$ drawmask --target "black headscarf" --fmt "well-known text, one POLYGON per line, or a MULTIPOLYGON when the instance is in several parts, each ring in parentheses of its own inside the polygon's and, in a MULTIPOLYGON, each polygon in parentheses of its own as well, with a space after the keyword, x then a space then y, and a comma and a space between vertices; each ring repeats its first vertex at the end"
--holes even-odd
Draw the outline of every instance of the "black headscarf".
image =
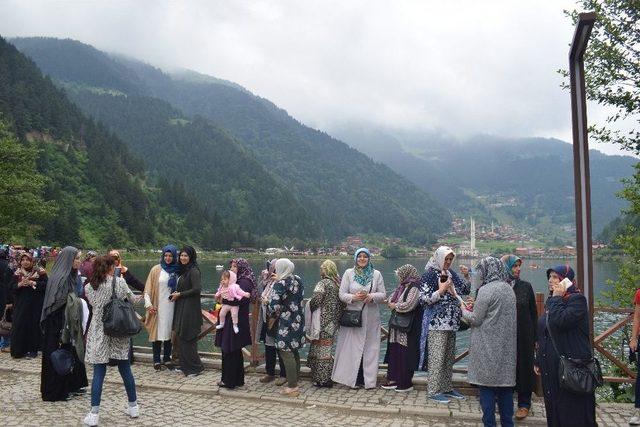
POLYGON ((78 249, 74 247, 68 246, 61 250, 56 259, 55 263, 49 276, 45 292, 44 301, 41 316, 41 323, 51 314, 66 304, 68 294, 75 291, 76 277, 72 276, 73 263, 78 253, 78 249))
POLYGON ((184 252, 188 255, 190 260, 188 264, 184 265, 180 262, 180 271, 182 275, 187 272, 192 268, 199 268, 197 262, 197 254, 195 249, 191 246, 185 245, 180 251, 180 253, 184 252))

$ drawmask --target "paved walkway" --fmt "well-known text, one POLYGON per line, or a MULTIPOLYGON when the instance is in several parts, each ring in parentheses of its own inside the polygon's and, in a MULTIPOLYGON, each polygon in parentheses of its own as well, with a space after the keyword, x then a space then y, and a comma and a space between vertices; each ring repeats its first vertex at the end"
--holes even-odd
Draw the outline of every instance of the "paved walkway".
MULTIPOLYGON (((481 414, 476 397, 469 397, 466 401, 443 405, 427 402, 424 390, 404 394, 383 390, 354 390, 339 386, 329 389, 317 389, 305 380, 301 384, 302 392, 298 398, 282 398, 278 393, 278 388, 273 383, 265 385, 258 382, 259 375, 247 374, 245 387, 231 391, 214 386, 219 377, 219 371, 209 370, 199 377, 187 379, 183 375, 169 371, 155 372, 150 365, 136 363, 133 368, 142 416, 136 420, 129 419, 124 413, 127 398, 116 368, 108 369, 101 410, 101 425, 205 425, 216 421, 228 425, 271 425, 278 423, 289 425, 324 425, 433 426, 481 426, 481 414), (237 410, 224 408, 242 408, 237 410)), ((0 413, 5 426, 78 425, 89 408, 89 395, 74 397, 70 402, 41 402, 39 391, 40 359, 28 360, 15 360, 2 353, 0 359, 0 413)), ((598 419, 601 426, 626 425, 633 409, 630 404, 603 404, 598 406, 598 419)), ((534 402, 534 415, 519 425, 545 425, 544 410, 540 402, 534 402)))

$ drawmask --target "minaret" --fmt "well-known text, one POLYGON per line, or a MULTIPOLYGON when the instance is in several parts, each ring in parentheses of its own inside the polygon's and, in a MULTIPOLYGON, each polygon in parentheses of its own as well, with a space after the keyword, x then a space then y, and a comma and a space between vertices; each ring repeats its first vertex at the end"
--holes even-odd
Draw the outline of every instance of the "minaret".
POLYGON ((471 253, 475 253, 476 248, 475 231, 475 222, 473 218, 474 217, 471 217, 470 230, 470 249, 471 253))

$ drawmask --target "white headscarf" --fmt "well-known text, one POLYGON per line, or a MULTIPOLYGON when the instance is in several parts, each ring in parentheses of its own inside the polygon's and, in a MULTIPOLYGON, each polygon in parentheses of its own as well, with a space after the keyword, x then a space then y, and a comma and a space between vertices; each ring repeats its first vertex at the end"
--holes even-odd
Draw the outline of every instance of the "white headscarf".
POLYGON ((281 258, 276 261, 275 271, 276 275, 276 280, 280 281, 289 277, 293 277, 294 270, 295 268, 294 263, 290 260, 286 258, 281 258))
POLYGON ((450 254, 453 254, 455 258, 455 254, 451 248, 447 246, 440 246, 435 252, 426 265, 424 270, 428 270, 431 268, 438 270, 443 270, 446 257, 450 254))

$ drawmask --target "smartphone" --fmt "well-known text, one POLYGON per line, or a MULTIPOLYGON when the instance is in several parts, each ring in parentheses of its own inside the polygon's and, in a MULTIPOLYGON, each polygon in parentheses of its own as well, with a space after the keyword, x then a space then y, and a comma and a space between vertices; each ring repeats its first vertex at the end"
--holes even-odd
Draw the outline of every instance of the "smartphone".
POLYGON ((565 278, 559 283, 564 287, 562 288, 566 291, 569 287, 573 285, 573 283, 567 278, 565 278))
POLYGON ((445 283, 448 279, 448 275, 441 274, 440 278, 440 282, 443 283, 445 283))

